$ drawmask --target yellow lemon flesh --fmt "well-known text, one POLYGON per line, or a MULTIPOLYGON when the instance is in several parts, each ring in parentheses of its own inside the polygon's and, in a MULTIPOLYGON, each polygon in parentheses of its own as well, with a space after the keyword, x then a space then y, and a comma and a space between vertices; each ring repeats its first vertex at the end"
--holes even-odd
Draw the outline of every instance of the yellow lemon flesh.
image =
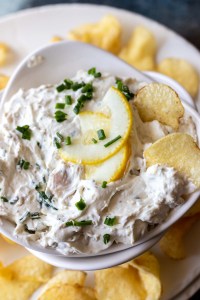
POLYGON ((79 114, 78 116, 80 123, 81 133, 81 137, 72 139, 72 144, 68 146, 64 146, 59 152, 60 156, 63 160, 86 165, 91 164, 97 164, 106 160, 118 152, 125 144, 129 136, 132 126, 132 113, 130 105, 124 95, 115 88, 111 87, 103 98, 102 103, 103 110, 109 110, 109 118, 100 113, 84 112, 79 114), (104 140, 98 140, 97 131, 101 129, 104 130, 106 137, 104 140), (97 140, 97 144, 92 142, 93 138, 97 140), (112 141, 118 138, 114 143, 112 141), (110 141, 110 145, 106 146, 110 141))

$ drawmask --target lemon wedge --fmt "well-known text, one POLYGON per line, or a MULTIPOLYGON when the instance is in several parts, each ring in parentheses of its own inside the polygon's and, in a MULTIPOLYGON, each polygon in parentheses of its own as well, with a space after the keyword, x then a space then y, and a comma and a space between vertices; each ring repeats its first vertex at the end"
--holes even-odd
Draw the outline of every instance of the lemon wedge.
POLYGON ((61 149, 59 151, 60 157, 65 161, 69 161, 75 163, 80 163, 85 165, 92 164, 98 164, 108 159, 120 150, 126 142, 129 136, 132 126, 133 119, 132 118, 132 113, 130 105, 124 95, 115 88, 111 87, 103 98, 101 106, 101 111, 109 111, 109 117, 101 113, 89 112, 83 112, 78 115, 80 123, 81 133, 81 137, 72 139, 71 145, 66 145, 61 149), (106 138, 103 140, 98 140, 97 131, 101 129, 104 130, 106 138), (94 143, 92 139, 96 139, 97 143, 94 143))
POLYGON ((94 165, 86 165, 85 168, 85 179, 89 179, 94 180, 99 183, 101 183, 104 181, 108 182, 114 181, 119 179, 123 176, 124 172, 125 171, 129 156, 129 148, 127 144, 121 148, 117 153, 102 163, 94 165))

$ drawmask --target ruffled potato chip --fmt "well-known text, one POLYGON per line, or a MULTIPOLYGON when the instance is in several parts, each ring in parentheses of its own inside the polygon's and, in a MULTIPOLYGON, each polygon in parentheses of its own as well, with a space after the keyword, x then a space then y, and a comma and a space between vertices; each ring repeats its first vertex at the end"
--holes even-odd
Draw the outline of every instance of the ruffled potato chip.
POLYGON ((143 122, 147 122, 157 120, 162 123, 170 126, 175 129, 177 129, 179 125, 179 120, 184 114, 184 109, 179 97, 175 91, 168 86, 164 84, 158 83, 150 83, 138 91, 138 92, 135 98, 134 103, 143 122))
POLYGON ((185 258, 186 254, 184 242, 184 238, 196 221, 200 219, 200 214, 198 215, 196 214, 195 216, 182 218, 173 225, 170 228, 167 232, 162 238, 159 243, 161 250, 168 256, 173 259, 178 260, 185 258))
POLYGON ((187 134, 183 133, 174 133, 166 136, 160 139, 154 143, 148 148, 144 152, 144 159, 145 157, 147 167, 157 164, 168 165, 166 166, 172 167, 188 178, 198 187, 200 187, 200 150, 195 142, 191 136, 187 134))
POLYGON ((8 82, 9 78, 8 76, 1 74, 0 75, 0 90, 4 89, 6 86, 8 82))
POLYGON ((0 277, 3 277, 5 279, 12 279, 13 275, 12 272, 6 269, 0 261, 0 277))
POLYGON ((116 54, 119 52, 121 45, 121 35, 122 29, 120 24, 116 17, 115 17, 111 15, 106 15, 106 16, 102 18, 99 22, 92 24, 88 24, 82 25, 76 28, 69 32, 68 37, 70 40, 74 40, 88 43, 96 46, 113 53, 116 54))
POLYGON ((53 36, 50 41, 50 42, 54 43, 59 42, 64 40, 62 37, 58 36, 53 36))
POLYGON ((44 288, 43 292, 48 289, 56 286, 60 286, 66 284, 71 285, 75 285, 84 286, 85 281, 86 277, 86 273, 81 271, 77 271, 65 270, 58 273, 48 281, 48 282, 44 287, 44 288))
POLYGON ((39 300, 51 300, 55 299, 62 300, 94 300, 96 299, 94 290, 92 288, 86 287, 82 287, 74 285, 70 285, 64 284, 65 285, 55 286, 50 288, 46 290, 45 291, 38 299, 39 300))
POLYGON ((145 289, 148 296, 147 297, 148 300, 155 300, 160 299, 162 288, 160 277, 160 268, 159 263, 156 257, 150 252, 146 252, 146 253, 123 265, 121 266, 125 267, 130 266, 138 270, 139 274, 142 284, 145 289))
POLYGON ((8 266, 7 265, 6 270, 11 272, 13 274, 13 278, 16 280, 25 281, 29 281, 37 283, 43 283, 47 282, 50 278, 52 274, 53 270, 53 266, 50 265, 46 263, 31 255, 29 255, 17 260, 8 266))
POLYGON ((179 83, 190 93, 192 97, 196 97, 199 87, 199 76, 197 72, 193 66, 185 60, 176 58, 166 58, 159 63, 157 67, 158 72, 162 73, 174 79, 179 83))
POLYGON ((6 64, 8 56, 9 50, 8 46, 4 43, 1 43, 0 41, 0 66, 2 66, 6 64))
POLYGON ((134 30, 130 39, 127 44, 121 51, 119 55, 119 57, 126 61, 128 63, 141 70, 154 70, 155 68, 155 58, 157 47, 155 38, 153 34, 146 28, 142 26, 138 26, 134 30))
POLYGON ((114 268, 97 271, 95 273, 95 287, 97 298, 99 300, 122 300, 126 299, 131 300, 137 300, 146 299, 146 292, 142 284, 141 280, 139 276, 138 270, 129 266, 125 267, 114 267, 114 268))

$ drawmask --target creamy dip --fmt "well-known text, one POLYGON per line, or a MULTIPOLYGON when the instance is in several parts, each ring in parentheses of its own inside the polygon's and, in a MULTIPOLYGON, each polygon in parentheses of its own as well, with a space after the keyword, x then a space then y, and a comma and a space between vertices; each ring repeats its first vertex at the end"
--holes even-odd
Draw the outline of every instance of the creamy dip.
MULTIPOLYGON (((146 169, 142 151, 159 139, 175 130, 156 121, 143 123, 140 118, 134 105, 134 97, 129 101, 134 117, 135 127, 132 131, 132 148, 127 169, 123 177, 119 180, 110 183, 104 188, 98 182, 84 179, 84 168, 81 164, 65 163, 58 155, 59 139, 57 133, 72 138, 81 134, 79 115, 73 112, 82 93, 82 87, 76 90, 68 89, 58 92, 55 85, 43 85, 39 87, 26 90, 19 90, 9 101, 4 104, 4 113, 0 127, 0 218, 10 220, 15 226, 14 235, 29 242, 34 241, 38 246, 55 248, 63 254, 74 253, 96 253, 109 247, 114 243, 120 243, 131 245, 152 228, 161 223, 166 219, 172 209, 185 201, 183 196, 192 192, 195 188, 191 182, 183 177, 174 169, 163 165, 155 165, 146 169), (62 111, 67 114, 67 119, 62 122, 57 122, 54 115, 56 103, 62 103, 67 95, 72 97, 72 104, 65 107, 62 111), (83 198, 86 206, 83 210, 77 209, 76 203, 83 198), (86 226, 75 226, 74 219, 80 225, 80 221, 89 222, 86 226), (24 124, 30 127, 24 132, 15 129, 19 126, 23 128, 24 124), (30 139, 23 139, 23 133, 26 137, 27 132, 31 134, 30 139)), ((108 74, 103 74, 97 78, 85 71, 78 71, 71 81, 81 83, 92 83, 94 91, 90 100, 85 102, 82 110, 99 111, 102 98, 111 86, 116 86, 116 78, 108 74)), ((195 126, 191 117, 185 114, 180 123, 179 131, 187 133, 197 139, 195 126)), ((122 80, 133 94, 146 84, 131 78, 122 80)))

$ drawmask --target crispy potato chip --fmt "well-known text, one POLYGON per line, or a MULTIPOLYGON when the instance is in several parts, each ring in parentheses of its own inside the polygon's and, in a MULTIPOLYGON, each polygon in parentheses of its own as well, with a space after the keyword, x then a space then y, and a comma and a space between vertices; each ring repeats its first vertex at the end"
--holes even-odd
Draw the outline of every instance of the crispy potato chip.
POLYGON ((1 43, 0 41, 0 66, 6 65, 5 64, 7 61, 9 50, 8 46, 4 43, 1 43))
POLYGON ((1 233, 1 237, 8 243, 12 245, 15 245, 16 243, 8 238, 2 234, 1 233))
POLYGON ((141 70, 154 70, 155 68, 155 56, 157 47, 155 38, 153 34, 146 28, 142 26, 138 26, 134 30, 130 39, 127 44, 121 51, 119 55, 119 57, 126 61, 128 63, 141 70))
POLYGON ((163 164, 172 167, 187 177, 192 180, 192 181, 196 186, 200 187, 200 150, 195 142, 191 136, 187 134, 183 133, 174 133, 166 136, 160 139, 154 143, 148 148, 144 152, 144 157, 146 160, 147 167, 157 164, 163 164))
POLYGON ((195 214, 195 216, 182 218, 179 220, 173 225, 170 228, 160 241, 159 244, 162 251, 171 258, 177 260, 185 258, 186 254, 185 251, 184 242, 184 238, 185 236, 196 221, 200 219, 200 215, 195 214))
POLYGON ((11 279, 13 276, 12 272, 6 269, 0 261, 0 277, 6 278, 7 279, 11 279))
POLYGON ((189 216, 193 216, 200 213, 200 199, 198 199, 198 200, 187 212, 184 216, 188 217, 189 216))
POLYGON ((52 43, 63 41, 63 38, 59 36, 53 36, 50 41, 50 42, 54 42, 52 43))
POLYGON ((14 279, 24 281, 22 280, 30 281, 38 283, 43 283, 47 282, 50 278, 52 274, 53 270, 53 266, 50 265, 46 263, 31 255, 29 255, 17 260, 5 268, 9 271, 12 272, 13 276, 14 279))
POLYGON ((137 300, 146 299, 146 292, 142 284, 141 280, 139 276, 138 270, 129 266, 125 268, 121 267, 114 267, 114 268, 97 271, 95 273, 95 287, 97 298, 99 300, 126 300, 124 299, 133 300, 137 300))
POLYGON ((199 76, 197 72, 193 66, 189 63, 186 61, 182 59, 172 58, 166 58, 158 64, 157 68, 158 72, 162 73, 174 79, 179 83, 190 93, 192 97, 195 97, 197 94, 199 86, 199 76))
POLYGON ((111 15, 106 15, 106 16, 102 18, 99 22, 92 24, 88 24, 82 25, 74 29, 70 32, 69 31, 68 37, 69 39, 88 43, 94 45, 103 49, 111 52, 115 54, 119 52, 121 44, 121 34, 122 30, 121 26, 116 17, 115 17, 111 15))
POLYGON ((38 300, 51 300, 55 299, 62 300, 95 300, 95 293, 93 289, 88 287, 83 287, 70 285, 64 284, 64 285, 52 287, 46 290, 45 290, 43 294, 39 296, 38 300))
POLYGON ((8 76, 1 74, 0 75, 0 90, 4 89, 6 86, 8 82, 9 78, 8 76))
POLYGON ((150 252, 146 252, 146 253, 123 265, 121 266, 125 267, 130 266, 138 270, 140 278, 148 296, 147 299, 149 300, 153 300, 160 299, 162 289, 160 277, 160 268, 159 263, 156 257, 150 252))
POLYGON ((177 129, 179 125, 179 120, 184 114, 184 109, 182 104, 176 92, 168 86, 164 84, 156 83, 150 83, 138 91, 134 102, 142 121, 146 122, 150 121, 157 120, 162 123, 170 126, 175 129, 177 129))
POLYGON ((64 285, 64 284, 75 285, 84 286, 85 281, 86 277, 86 273, 81 271, 77 271, 65 270, 58 273, 48 281, 49 282, 45 285, 44 290, 46 290, 52 287, 64 285))
POLYGON ((40 285, 40 283, 36 282, 27 281, 13 280, 9 280, 2 277, 0 277, 0 299, 5 300, 29 300, 30 297, 34 292, 40 285))

